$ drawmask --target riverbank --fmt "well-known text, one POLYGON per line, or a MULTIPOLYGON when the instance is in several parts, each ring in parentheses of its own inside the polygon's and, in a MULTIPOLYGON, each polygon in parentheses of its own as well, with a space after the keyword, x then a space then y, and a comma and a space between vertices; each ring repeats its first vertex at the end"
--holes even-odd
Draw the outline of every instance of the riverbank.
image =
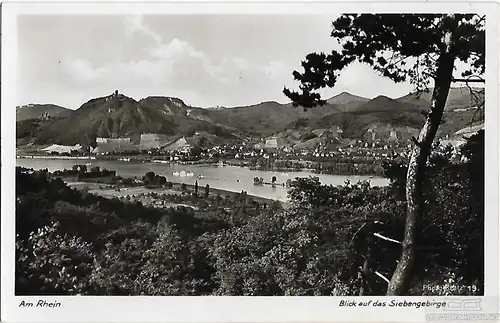
POLYGON ((96 157, 92 156, 67 156, 47 155, 16 155, 17 160, 18 159, 41 159, 68 160, 96 160, 96 157))
MULTIPOLYGON (((220 161, 210 160, 188 161, 176 161, 165 159, 153 159, 149 156, 142 155, 130 157, 116 156, 67 156, 33 155, 16 155, 16 159, 31 159, 54 160, 86 160, 100 162, 108 161, 135 164, 154 164, 176 166, 174 165, 208 167, 214 167, 214 168, 226 166, 237 167, 248 169, 252 171, 282 173, 307 172, 314 174, 345 176, 368 176, 372 178, 383 175, 381 171, 376 172, 366 171, 357 171, 350 169, 339 169, 335 171, 327 171, 310 166, 315 163, 307 161, 304 162, 305 166, 301 168, 293 167, 262 167, 250 166, 248 162, 236 161, 231 159, 220 161)), ((340 164, 344 165, 346 163, 340 163, 340 164)))
MULTIPOLYGON (((136 163, 138 162, 143 163, 170 164, 179 165, 188 165, 211 166, 220 166, 220 162, 211 160, 189 161, 177 161, 151 158, 151 157, 146 155, 128 156, 72 156, 50 155, 40 155, 32 154, 30 155, 16 155, 16 159, 34 159, 57 160, 84 160, 107 161, 114 161, 136 163)), ((230 165, 227 163, 223 162, 224 165, 230 165)))
POLYGON ((286 201, 288 192, 287 187, 267 185, 254 185, 254 178, 262 178, 266 182, 272 182, 274 176, 277 183, 285 183, 296 178, 317 177, 323 185, 343 185, 347 179, 352 183, 369 180, 372 186, 388 186, 388 180, 384 178, 363 176, 343 176, 316 174, 309 172, 293 172, 283 173, 279 172, 251 170, 247 168, 226 166, 220 167, 197 165, 190 165, 132 162, 128 162, 113 160, 79 160, 18 158, 16 162, 17 166, 35 169, 46 169, 50 172, 68 170, 77 165, 86 164, 87 169, 98 167, 102 170, 116 170, 116 175, 125 178, 133 178, 139 180, 148 172, 153 172, 157 175, 165 177, 167 182, 192 185, 197 181, 200 188, 204 187, 208 184, 211 189, 220 189, 225 191, 236 192, 246 191, 250 195, 268 199, 286 201), (175 176, 185 173, 193 173, 193 176, 175 176))

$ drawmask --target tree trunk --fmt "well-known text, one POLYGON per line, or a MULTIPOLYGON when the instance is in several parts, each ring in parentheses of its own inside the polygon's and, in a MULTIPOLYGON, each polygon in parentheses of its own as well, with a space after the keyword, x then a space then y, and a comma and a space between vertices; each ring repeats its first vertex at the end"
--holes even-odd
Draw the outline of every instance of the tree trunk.
POLYGON ((415 260, 415 245, 417 222, 422 217, 423 205, 422 187, 425 173, 426 164, 431 151, 431 146, 434 140, 442 118, 443 112, 447 99, 451 83, 455 57, 447 52, 441 54, 438 60, 435 81, 435 85, 432 96, 431 106, 425 122, 415 143, 408 166, 406 185, 406 201, 407 205, 405 230, 402 248, 401 257, 393 274, 388 286, 387 295, 405 295, 411 278, 411 270, 415 260))
POLYGON ((361 287, 359 292, 359 296, 364 296, 368 289, 368 276, 370 269, 370 267, 371 247, 368 247, 363 265, 363 266, 361 270, 361 287))

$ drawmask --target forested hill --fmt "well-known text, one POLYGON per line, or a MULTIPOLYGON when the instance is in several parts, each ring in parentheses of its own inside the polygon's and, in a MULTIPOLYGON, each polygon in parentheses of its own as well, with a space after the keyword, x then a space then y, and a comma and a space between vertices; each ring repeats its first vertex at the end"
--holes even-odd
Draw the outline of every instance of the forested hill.
POLYGON ((45 114, 49 117, 66 117, 70 115, 73 110, 52 104, 28 104, 30 105, 16 107, 16 122, 31 119, 37 119, 42 118, 45 114))

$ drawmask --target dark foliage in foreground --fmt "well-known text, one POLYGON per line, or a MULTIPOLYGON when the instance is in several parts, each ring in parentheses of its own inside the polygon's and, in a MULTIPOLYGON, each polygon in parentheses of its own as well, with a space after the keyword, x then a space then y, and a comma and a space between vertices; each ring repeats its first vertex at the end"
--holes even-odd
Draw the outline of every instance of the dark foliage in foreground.
MULTIPOLYGON (((18 167, 16 187, 16 294, 99 295, 384 295, 388 284, 378 275, 390 277, 401 252, 398 244, 378 238, 374 234, 400 241, 403 233, 405 209, 404 192, 406 170, 404 164, 395 162, 384 167, 392 185, 382 188, 374 188, 365 183, 335 187, 321 185, 316 178, 296 179, 290 191, 291 207, 283 208, 276 204, 264 208, 243 193, 233 200, 211 193, 171 197, 172 201, 196 204, 198 210, 183 207, 159 209, 149 208, 137 203, 126 203, 72 190, 61 181, 45 171, 31 172, 18 167)), ((484 229, 484 132, 470 139, 462 151, 468 161, 452 162, 451 151, 435 152, 428 165, 429 180, 425 185, 426 207, 418 238, 418 264, 414 269, 410 292, 414 295, 443 294, 483 294, 484 229), (463 290, 432 291, 423 286, 466 286, 463 290)))

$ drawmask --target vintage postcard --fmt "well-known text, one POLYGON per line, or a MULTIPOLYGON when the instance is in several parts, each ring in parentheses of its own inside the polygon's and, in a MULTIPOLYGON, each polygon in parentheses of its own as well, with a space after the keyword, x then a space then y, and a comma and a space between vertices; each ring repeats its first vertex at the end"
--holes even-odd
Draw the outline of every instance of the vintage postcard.
POLYGON ((1 320, 7 322, 369 322, 499 321, 499 126, 498 3, 464 1, 451 3, 235 2, 108 3, 88 2, 7 2, 2 5, 2 243, 1 320))

